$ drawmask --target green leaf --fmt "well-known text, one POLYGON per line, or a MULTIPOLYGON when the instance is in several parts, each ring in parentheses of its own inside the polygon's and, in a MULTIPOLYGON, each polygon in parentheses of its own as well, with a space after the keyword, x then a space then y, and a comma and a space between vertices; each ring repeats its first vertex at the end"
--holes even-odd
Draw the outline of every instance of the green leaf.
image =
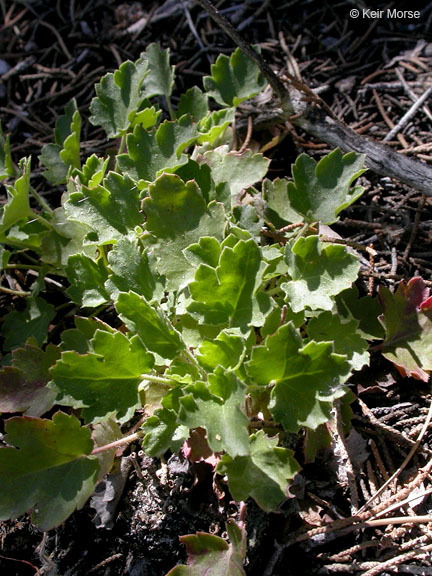
POLYGON ((0 495, 0 520, 14 519, 26 512, 32 512, 32 521, 40 530, 47 531, 59 525, 76 509, 82 507, 93 491, 98 479, 99 464, 96 457, 89 457, 93 447, 89 429, 81 427, 78 418, 58 411, 51 420, 23 417, 9 419, 6 424, 6 441, 9 447, 0 448, 0 481, 2 488, 0 495))
POLYGON ((238 106, 241 102, 254 96, 263 90, 266 84, 265 80, 261 76, 258 66, 238 48, 237 48, 229 58, 225 55, 219 55, 215 63, 211 67, 211 76, 203 78, 204 87, 207 93, 221 105, 238 106))
POLYGON ((199 124, 199 131, 200 135, 197 141, 201 144, 208 143, 211 147, 217 143, 221 144, 220 140, 225 133, 226 129, 232 124, 235 118, 235 108, 222 108, 224 109, 212 111, 202 118, 199 124))
POLYGON ((100 330, 114 333, 115 329, 111 327, 107 324, 96 318, 92 318, 75 316, 74 321, 76 328, 72 328, 64 331, 61 336, 62 340, 62 344, 61 347, 62 351, 72 350, 81 354, 85 354, 91 350, 90 340, 94 337, 96 330, 100 330))
POLYGON ((39 346, 45 342, 49 325, 55 316, 55 310, 54 306, 37 296, 27 298, 25 310, 13 310, 5 315, 2 328, 3 337, 5 338, 4 347, 5 350, 10 350, 24 345, 30 337, 34 338, 39 346))
POLYGON ((221 250, 221 246, 215 237, 201 237, 198 242, 187 247, 183 252, 183 253, 190 263, 196 268, 201 264, 205 264, 216 269, 219 261, 221 250))
POLYGON ((236 501, 246 500, 248 497, 252 497, 262 509, 268 512, 275 510, 278 506, 288 495, 288 484, 298 471, 300 467, 294 459, 291 450, 277 446, 278 441, 277 437, 268 438, 262 430, 250 436, 250 455, 233 458, 227 454, 223 455, 216 469, 218 473, 227 475, 231 494, 236 501))
POLYGON ((108 418, 114 414, 121 423, 130 419, 139 405, 138 386, 142 379, 142 375, 148 372, 153 366, 153 357, 146 352, 139 338, 135 337, 130 340, 120 332, 109 333, 98 329, 90 343, 93 351, 82 355, 72 351, 63 352, 60 360, 51 370, 55 385, 60 394, 57 402, 62 405, 71 406, 75 408, 82 408, 82 415, 86 423, 100 421, 108 418))
POLYGON ((0 244, 0 270, 2 270, 8 265, 12 252, 9 250, 4 249, 0 244))
POLYGON ((132 128, 139 124, 143 129, 148 129, 154 127, 158 122, 159 118, 161 114, 161 110, 156 110, 155 106, 145 108, 136 114, 131 124, 132 128))
POLYGON ((262 179, 267 172, 270 161, 261 154, 247 150, 241 155, 228 152, 228 146, 225 145, 205 153, 204 157, 205 161, 209 164, 212 170, 212 177, 216 185, 223 183, 228 183, 231 195, 231 203, 233 206, 238 203, 238 195, 245 189, 262 179))
POLYGON ((207 204, 195 182, 191 181, 185 183, 176 175, 163 174, 149 188, 149 197, 143 200, 143 210, 147 217, 145 228, 150 236, 143 240, 157 257, 157 267, 160 274, 167 277, 167 290, 176 290, 183 287, 193 278, 194 269, 185 257, 182 250, 197 242, 203 236, 211 236, 219 240, 223 238, 225 223, 225 213, 222 205, 214 202, 207 204))
POLYGON ((15 172, 13 164, 10 149, 9 135, 5 139, 3 132, 2 127, 0 122, 0 180, 6 178, 14 176, 15 172))
POLYGON ((214 185, 211 178, 211 172, 210 168, 206 163, 200 164, 190 158, 186 165, 184 165, 176 169, 176 174, 185 182, 192 180, 194 180, 200 189, 203 196, 207 203, 215 198, 210 198, 211 194, 214 190, 214 185))
POLYGON ((121 238, 109 253, 108 258, 109 265, 112 272, 105 286, 112 298, 116 298, 119 291, 124 292, 133 291, 142 296, 147 300, 151 300, 155 294, 159 289, 157 276, 150 267, 148 258, 146 253, 140 250, 137 240, 125 238, 121 238))
POLYGON ((259 385, 272 387, 269 409, 275 421, 282 424, 287 431, 297 432, 302 425, 313 429, 329 420, 333 400, 346 393, 341 385, 348 376, 350 366, 344 357, 334 353, 332 344, 328 342, 310 342, 304 346, 298 331, 290 323, 281 326, 276 333, 267 337, 264 345, 253 347, 250 361, 246 363, 246 371, 250 378, 259 385))
POLYGON ((65 107, 65 114, 57 118, 54 133, 55 144, 51 143, 44 146, 39 157, 40 162, 47 169, 43 173, 44 177, 50 182, 55 185, 65 183, 67 178, 68 172, 71 168, 79 169, 80 165, 80 142, 81 118, 77 106, 76 100, 72 99, 65 107))
POLYGON ((165 371, 164 376, 177 382, 181 384, 192 384, 196 381, 201 377, 198 366, 190 363, 190 358, 188 358, 187 361, 181 359, 177 359, 171 362, 169 368, 165 371))
POLYGON ((306 238, 299 238, 294 245, 287 243, 286 252, 286 259, 288 263, 288 270, 291 280, 281 285, 282 290, 286 293, 288 303, 294 312, 299 312, 307 308, 314 309, 330 310, 334 305, 333 297, 347 288, 356 280, 359 268, 358 259, 343 246, 331 244, 323 247, 317 236, 310 236, 306 238))
POLYGON ((181 152, 198 138, 197 128, 189 116, 184 116, 176 122, 165 121, 156 129, 150 132, 143 129, 140 125, 136 126, 132 134, 128 134, 127 139, 128 152, 117 156, 118 165, 121 171, 135 180, 144 180, 152 183, 161 172, 171 172, 188 162, 188 157, 181 152))
POLYGON ((324 341, 333 342, 334 350, 337 354, 345 355, 353 370, 361 370, 362 366, 369 365, 368 342, 362 337, 357 328, 359 323, 355 320, 344 320, 328 311, 322 313, 317 316, 310 319, 307 329, 309 338, 316 341, 320 342, 324 341))
POLYGON ((19 166, 21 174, 16 180, 14 186, 7 185, 8 200, 4 206, 0 223, 0 235, 5 232, 15 224, 21 220, 34 215, 30 207, 29 196, 30 184, 31 157, 21 159, 19 166))
POLYGON ((243 338, 222 331, 216 339, 210 340, 206 338, 199 348, 198 353, 196 357, 200 364, 208 371, 214 371, 218 365, 228 370, 234 370, 240 363, 244 356, 245 350, 245 344, 243 338))
POLYGON ((140 210, 139 192, 133 181, 126 177, 111 171, 103 181, 103 185, 99 185, 94 188, 87 188, 77 183, 77 190, 71 193, 65 204, 65 210, 69 220, 86 224, 95 232, 88 234, 86 242, 100 245, 113 243, 130 234, 134 227, 140 225, 143 219, 140 210))
POLYGON ((288 188, 289 180, 282 178, 278 178, 274 180, 265 179, 262 186, 265 203, 264 216, 266 220, 271 222, 277 228, 281 228, 287 224, 303 222, 303 218, 291 205, 288 194, 288 188))
POLYGON ((421 277, 414 277, 406 284, 402 281, 393 295, 388 288, 381 286, 379 290, 379 297, 383 310, 383 314, 380 319, 385 329, 385 339, 381 346, 383 355, 409 376, 413 376, 426 382, 429 378, 427 371, 432 370, 432 299, 429 295, 430 291, 421 277))
POLYGON ((358 321, 358 328, 363 338, 371 340, 384 338, 384 331, 378 317, 382 310, 378 298, 366 295, 360 298, 357 287, 354 285, 349 289, 345 290, 335 297, 338 313, 345 318, 353 318, 358 321))
POLYGON ((91 114, 90 121, 94 126, 102 126, 109 138, 114 138, 125 134, 146 96, 141 90, 141 86, 148 72, 148 63, 146 58, 141 57, 134 63, 130 61, 125 62, 113 73, 107 73, 95 87, 96 96, 92 101, 90 107, 91 114))
POLYGON ((39 417, 53 406, 56 394, 46 386, 50 380, 49 368, 54 364, 60 356, 60 350, 56 346, 50 345, 46 347, 45 351, 32 344, 26 344, 24 348, 14 349, 12 356, 12 366, 8 366, 0 370, 0 412, 6 413, 11 412, 25 412, 29 416, 39 417))
POLYGON ((67 178, 68 168, 60 157, 61 146, 51 143, 50 143, 43 146, 42 151, 39 157, 40 164, 45 167, 42 175, 51 183, 55 185, 66 183, 67 178))
POLYGON ((244 528, 236 524, 233 520, 229 520, 227 524, 227 529, 230 541, 230 544, 220 537, 210 534, 199 532, 195 535, 189 535, 181 536, 180 540, 186 547, 188 557, 187 565, 178 565, 171 570, 166 576, 247 576, 242 566, 246 555, 246 533, 244 528))
POLYGON ((81 184, 89 188, 94 188, 101 183, 108 167, 109 158, 104 158, 98 157, 93 153, 86 161, 81 170, 76 169, 73 173, 79 177, 81 184))
POLYGON ((171 94, 174 81, 175 67, 170 65, 169 49, 161 50, 160 46, 156 43, 152 43, 147 47, 146 52, 141 56, 147 61, 148 67, 148 73, 144 79, 143 84, 143 89, 146 97, 150 98, 154 96, 159 95, 169 98, 171 94))
POLYGON ((115 304, 117 312, 126 325, 133 333, 137 333, 141 338, 148 350, 154 352, 164 360, 172 360, 182 352, 185 351, 185 345, 182 340, 180 334, 177 332, 164 314, 158 310, 156 310, 141 296, 133 292, 127 293, 120 293, 115 304))
POLYGON ((86 307, 96 307, 106 302, 110 299, 108 294, 104 287, 104 282, 108 279, 108 274, 102 259, 97 262, 83 254, 74 254, 69 259, 65 269, 70 285, 67 292, 71 299, 76 303, 86 307))
POLYGON ((197 86, 193 86, 180 96, 180 98, 177 110, 177 115, 179 118, 185 114, 189 114, 195 122, 198 122, 208 114, 208 97, 197 86))
POLYGON ((199 381, 192 385, 188 386, 183 390, 185 394, 180 400, 179 421, 190 429, 201 427, 206 429, 209 446, 215 452, 227 451, 232 457, 243 456, 249 453, 248 420, 243 410, 245 398, 245 386, 234 375, 220 368, 208 376, 209 382, 208 386, 203 382, 199 381))
POLYGON ((260 251, 254 240, 250 239, 246 241, 240 241, 232 248, 225 246, 221 252, 218 266, 214 268, 206 264, 201 264, 196 271, 195 278, 189 287, 193 301, 188 307, 189 311, 199 315, 206 324, 220 324, 229 323, 230 327, 238 327, 245 328, 253 323, 253 297, 256 286, 261 260, 260 251))
POLYGON ((178 421, 179 399, 184 392, 178 387, 171 389, 161 400, 162 408, 155 410, 154 414, 148 418, 146 420, 142 427, 145 434, 142 444, 144 450, 151 456, 160 456, 170 449, 174 452, 179 450, 189 435, 189 429, 183 425, 179 425, 178 421))
POLYGON ((46 263, 54 265, 59 268, 65 267, 70 256, 83 252, 86 256, 95 258, 97 254, 96 246, 83 246, 85 237, 91 229, 85 224, 67 219, 65 211, 63 207, 58 207, 52 214, 50 222, 53 228, 42 238, 41 249, 41 260, 46 263))
POLYGON ((148 418, 142 428, 145 433, 142 446, 145 452, 150 456, 155 457, 159 457, 165 453, 169 449, 174 452, 177 452, 189 435, 189 431, 187 427, 182 425, 180 427, 177 422, 177 414, 172 410, 163 408, 155 411, 153 415, 148 418))
POLYGON ((304 216, 305 221, 311 223, 317 221, 326 224, 330 224, 336 221, 339 213, 350 205, 360 197, 364 190, 361 186, 350 187, 354 180, 364 173, 364 156, 351 152, 344 155, 340 150, 336 149, 316 163, 312 158, 305 154, 300 155, 292 167, 292 173, 294 181, 288 184, 288 194, 292 208, 304 216))

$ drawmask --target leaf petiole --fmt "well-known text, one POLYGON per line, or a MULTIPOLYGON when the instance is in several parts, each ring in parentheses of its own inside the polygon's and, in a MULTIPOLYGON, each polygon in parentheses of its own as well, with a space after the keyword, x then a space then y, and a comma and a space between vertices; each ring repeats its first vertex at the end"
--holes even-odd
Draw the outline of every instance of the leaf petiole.
POLYGON ((53 211, 46 201, 43 198, 33 187, 32 188, 31 186, 30 191, 33 196, 44 210, 51 215, 53 214, 53 211))
POLYGON ((142 374, 143 381, 146 380, 146 381, 155 383, 164 384, 171 386, 175 384, 175 380, 159 376, 144 374, 143 376, 142 374))
POLYGON ((169 114, 172 121, 175 121, 176 117, 176 115, 173 108, 170 96, 168 95, 166 95, 166 101, 169 114))
POLYGON ((120 439, 105 445, 96 447, 91 453, 91 455, 95 455, 104 451, 111 450, 111 449, 126 445, 144 436, 144 431, 139 431, 127 436, 120 439))

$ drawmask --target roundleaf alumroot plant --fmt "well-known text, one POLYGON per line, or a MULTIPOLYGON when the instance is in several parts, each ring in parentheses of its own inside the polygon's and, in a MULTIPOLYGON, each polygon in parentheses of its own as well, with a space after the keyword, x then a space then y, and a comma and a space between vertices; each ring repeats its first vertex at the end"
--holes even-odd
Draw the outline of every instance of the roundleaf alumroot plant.
MULTIPOLYGON (((198 452, 193 438, 200 437, 234 500, 254 499, 265 511, 275 510, 287 496, 288 487, 300 466, 281 439, 304 428, 310 434, 329 420, 334 401, 347 393, 346 383, 352 372, 368 364, 367 340, 383 338, 386 321, 393 334, 402 297, 385 293, 386 316, 378 323, 379 306, 375 300, 360 296, 353 285, 359 274, 359 256, 351 249, 319 236, 319 225, 336 223, 339 213, 362 195, 362 188, 352 184, 363 172, 363 157, 335 150, 317 162, 303 153, 292 167, 292 178, 266 179, 270 161, 259 152, 233 150, 233 121, 240 103, 258 93, 266 86, 255 65, 238 50, 229 57, 220 55, 201 89, 195 86, 181 95, 176 108, 170 100, 175 76, 167 51, 152 43, 136 62, 127 62, 101 79, 90 107, 90 123, 103 129, 117 154, 83 159, 80 153, 81 117, 73 99, 56 122, 54 142, 43 147, 39 160, 47 182, 64 188, 60 207, 52 208, 31 185, 31 158, 23 158, 15 169, 6 137, 0 134, 0 176, 5 180, 8 196, 1 213, 0 233, 3 280, 2 291, 11 294, 9 312, 3 316, 3 366, 0 372, 0 412, 9 414, 0 451, 0 520, 31 512, 33 524, 46 531, 58 525, 85 502, 112 466, 117 444, 138 438, 148 456, 160 456, 169 451, 198 452), (128 432, 145 413, 142 426, 132 434, 128 432), (19 277, 27 290, 14 282, 19 277)), ((396 343, 389 336, 382 346, 397 359, 396 343)), ((234 552, 216 540, 232 561, 234 552)), ((233 538, 240 538, 238 528, 232 527, 233 538)), ((429 296, 416 285, 416 295, 429 296)))

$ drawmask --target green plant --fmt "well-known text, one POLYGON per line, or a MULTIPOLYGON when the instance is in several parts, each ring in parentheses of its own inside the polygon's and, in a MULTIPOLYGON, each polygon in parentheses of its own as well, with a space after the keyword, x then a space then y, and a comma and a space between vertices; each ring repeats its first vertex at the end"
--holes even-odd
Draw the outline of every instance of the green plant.
MULTIPOLYGON (((117 445, 140 438, 144 452, 155 457, 193 444, 192 430, 204 430, 208 447, 217 460, 216 472, 226 477, 231 494, 237 501, 252 497, 266 511, 274 510, 286 498, 288 485, 299 469, 292 451, 280 444, 280 436, 306 429, 313 432, 329 420, 334 401, 346 395, 349 376, 369 363, 368 340, 385 338, 377 300, 360 296, 354 286, 360 267, 358 255, 351 249, 319 236, 316 225, 336 223, 339 213, 361 195, 362 188, 352 184, 363 172, 363 157, 335 150, 317 163, 303 153, 292 167, 292 178, 266 179, 269 162, 261 153, 232 151, 234 108, 264 88, 258 69, 238 50, 229 58, 221 55, 204 81, 205 93, 195 86, 181 96, 176 110, 170 99, 175 74, 167 52, 152 44, 136 63, 128 62, 97 84, 89 121, 102 128, 118 148, 116 155, 80 159, 80 115, 73 99, 56 123, 55 142, 44 147, 40 158, 46 180, 55 185, 66 185, 60 208, 52 209, 30 184, 30 158, 20 160, 16 181, 7 139, 0 135, 0 177, 7 179, 8 200, 2 210, 0 231, 3 277, 31 271, 38 274, 27 290, 1 287, 21 303, 3 317, 3 367, 0 373, 0 412, 17 414, 5 422, 4 446, 0 450, 0 519, 13 518, 29 511, 36 526, 48 531, 82 506, 112 465, 117 445), (138 431, 128 436, 127 426, 144 406, 148 417, 138 431), (211 110, 209 97, 221 107, 211 110), (164 119, 163 105, 171 118, 164 119), (48 301, 54 293, 56 305, 48 301)), ((422 279, 415 279, 403 293, 383 293, 386 339, 379 345, 393 362, 426 379, 432 364, 422 343, 422 366, 413 366, 400 351, 431 335, 430 300, 422 279), (408 319, 412 328, 409 338, 399 327, 408 319), (407 309, 406 304, 414 290, 416 298, 407 309)))

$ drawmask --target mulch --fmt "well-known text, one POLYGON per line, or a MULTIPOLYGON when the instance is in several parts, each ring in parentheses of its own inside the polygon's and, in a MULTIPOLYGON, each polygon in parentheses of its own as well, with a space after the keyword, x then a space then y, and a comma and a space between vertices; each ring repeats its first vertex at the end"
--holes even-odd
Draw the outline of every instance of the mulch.
MULTIPOLYGON (((351 516, 395 473, 415 444, 427 416, 431 399, 429 384, 401 377, 383 357, 373 355, 371 366, 353 377, 351 386, 358 399, 353 404, 352 431, 346 440, 335 430, 333 450, 324 450, 315 463, 305 463, 293 489, 296 497, 288 500, 277 514, 265 514, 252 503, 247 503, 248 547, 247 576, 285 576, 303 574, 432 574, 431 533, 426 522, 355 525, 351 516)), ((71 97, 76 98, 83 120, 82 150, 86 155, 103 153, 107 147, 101 130, 88 124, 88 108, 98 79, 128 59, 135 60, 151 41, 170 48, 177 75, 174 102, 185 89, 200 82, 219 53, 231 53, 234 45, 193 1, 116 2, 112 0, 25 0, 12 2, 0 1, 0 116, 4 132, 10 135, 14 160, 32 155, 35 187, 52 205, 58 204, 63 189, 50 187, 38 173, 38 156, 44 143, 51 142, 55 120, 71 97)), ((360 134, 385 142, 395 150, 432 165, 432 100, 416 107, 416 101, 427 91, 432 79, 432 2, 423 4, 420 19, 350 17, 354 5, 362 13, 363 2, 303 0, 222 0, 215 3, 251 43, 257 44, 276 71, 286 70, 317 91, 336 115, 360 134), (401 120, 410 110, 412 114, 404 124, 401 120)), ((177 536, 202 530, 222 535, 226 519, 237 512, 234 503, 218 500, 213 489, 211 470, 204 466, 191 467, 174 456, 164 462, 135 453, 113 528, 96 527, 93 509, 87 506, 57 529, 42 535, 25 519, 0 524, 0 567, 5 574, 117 575, 162 575, 186 557, 177 536)), ((367 190, 361 200, 344 212, 336 229, 343 238, 374 248, 376 254, 363 269, 363 289, 374 295, 381 284, 394 289, 399 281, 420 275, 430 284, 432 269, 432 198, 397 182, 368 171, 360 180, 367 190)), ((422 516, 432 514, 432 499, 420 493, 430 488, 428 468, 432 447, 432 437, 427 431, 396 482, 391 483, 375 501, 376 511, 394 504, 393 516, 422 516), (410 494, 421 494, 401 510, 395 505, 410 494)), ((318 158, 329 151, 327 146, 288 124, 253 129, 251 145, 265 146, 272 160, 269 177, 290 175, 290 165, 301 151, 318 158)), ((411 10, 410 2, 378 2, 374 9, 411 10)), ((240 113, 245 121, 252 110, 245 107, 240 113)), ((295 444, 301 458, 303 438, 295 444)))

